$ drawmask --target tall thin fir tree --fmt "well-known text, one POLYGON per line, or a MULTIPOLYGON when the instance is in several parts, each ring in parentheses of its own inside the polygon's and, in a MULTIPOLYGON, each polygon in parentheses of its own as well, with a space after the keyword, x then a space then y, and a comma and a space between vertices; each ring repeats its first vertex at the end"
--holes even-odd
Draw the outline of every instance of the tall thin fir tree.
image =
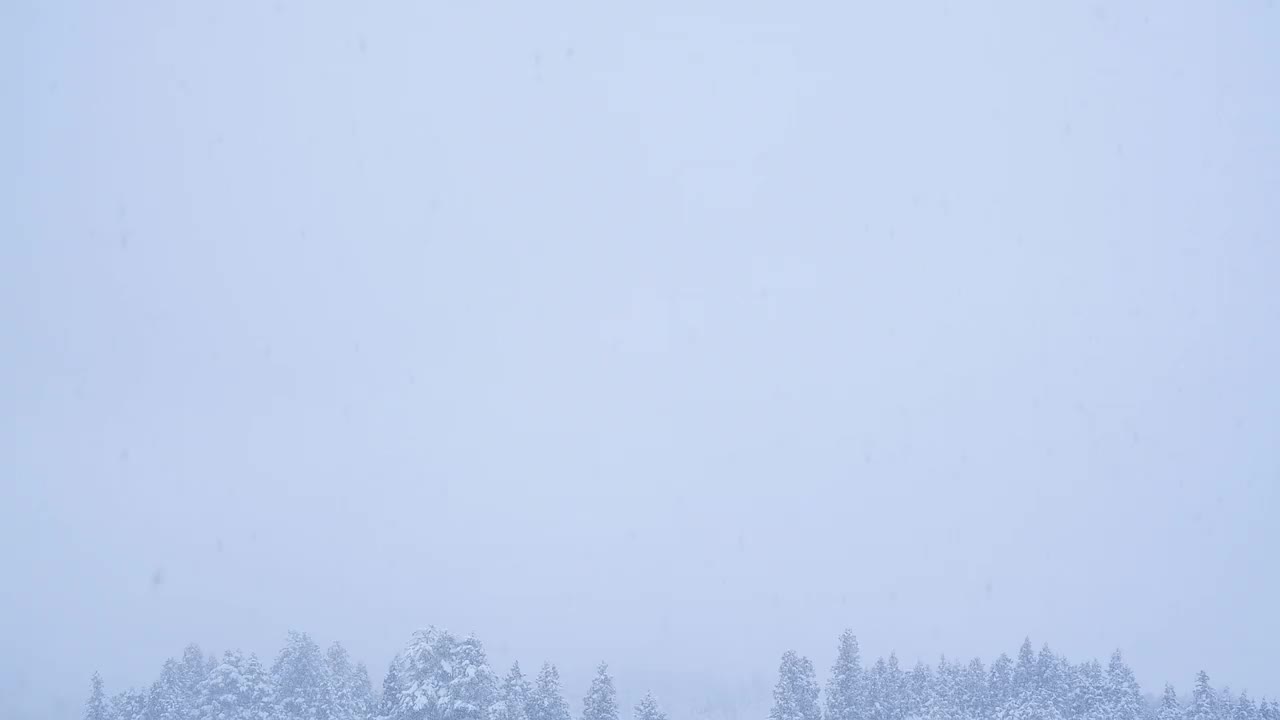
POLYGON ((104 685, 99 673, 95 672, 91 679, 91 694, 86 702, 83 716, 85 720, 112 720, 111 709, 104 691, 104 685))
POLYGON ((616 698, 616 691, 613 679, 609 673, 607 664, 602 661, 597 668, 595 676, 592 681, 588 695, 584 699, 583 720, 618 720, 619 715, 616 698))
POLYGON ((539 673, 530 696, 530 701, 526 711, 530 720, 570 720, 571 716, 568 704, 563 697, 559 672, 553 664, 546 662, 539 673))
POLYGON ((361 665, 353 665, 345 648, 339 642, 334 642, 326 652, 326 661, 328 670, 329 694, 333 700, 333 720, 363 720, 369 716, 372 695, 367 673, 361 665))
POLYGON ((531 693, 529 684, 522 673, 518 661, 513 665, 503 680, 498 695, 498 699, 490 712, 491 720, 528 720, 528 708, 531 693))
POLYGON ((826 720, 866 720, 866 689, 858 642, 851 629, 847 629, 840 635, 836 660, 832 668, 826 691, 826 720))
POLYGON ((398 654, 391 663, 382 685, 382 691, 378 699, 378 705, 375 715, 376 720, 398 720, 398 714, 403 691, 400 679, 399 668, 402 659, 398 654))
POLYGON ((987 684, 988 688, 989 702, 993 718, 997 715, 1008 705, 1012 693, 1013 681, 1013 662, 1007 654, 1002 653, 992 664, 987 684))
POLYGON ((1217 697, 1211 685, 1207 673, 1202 670, 1198 673, 1190 702, 1184 713, 1185 720, 1222 720, 1216 716, 1217 697))
POLYGON ((980 659, 974 658, 965 667, 962 678, 962 700, 961 707, 966 717, 970 718, 991 717, 992 713, 990 709, 989 690, 987 683, 987 670, 980 659))
POLYGON ((1132 671, 1124 662, 1120 650, 1115 650, 1112 655, 1106 672, 1105 685, 1106 720, 1143 720, 1146 714, 1146 705, 1142 697, 1140 688, 1132 671))
POLYGON ((919 718, 924 716, 931 702, 934 679, 932 668, 923 662, 918 662, 907 677, 907 695, 904 710, 905 716, 911 718, 919 718))
POLYGON ((653 697, 651 693, 646 693, 634 710, 634 720, 667 720, 667 716, 660 708, 653 697))
POLYGON ((1177 698, 1176 691, 1172 684, 1166 684, 1163 693, 1160 706, 1156 715, 1157 720, 1182 720, 1183 711, 1177 698))
POLYGON ((783 655, 779 670, 779 679, 774 691, 774 703, 769 716, 771 720, 821 720, 821 710, 818 702, 819 688, 812 663, 806 658, 798 655, 793 651, 788 651, 783 655))

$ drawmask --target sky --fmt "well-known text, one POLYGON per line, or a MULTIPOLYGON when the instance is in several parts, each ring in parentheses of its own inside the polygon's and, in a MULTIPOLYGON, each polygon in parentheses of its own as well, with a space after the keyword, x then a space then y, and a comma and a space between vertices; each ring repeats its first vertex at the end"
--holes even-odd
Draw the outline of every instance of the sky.
POLYGON ((625 707, 651 688, 674 717, 764 718, 780 653, 795 648, 827 674, 843 627, 855 630, 868 660, 895 650, 903 663, 1014 653, 1026 635, 1078 661, 1122 649, 1149 693, 1207 670, 1216 683, 1276 697, 1275 648, 1280 637, 1280 111, 1280 10, 1274 0, 1209 3, 528 3, 76 2, 9 0, 0 14, 0 436, 0 716, 17 720, 77 717, 96 669, 112 691, 146 683, 188 642, 273 656, 291 628, 345 644, 379 682, 392 655, 422 626, 477 633, 495 665, 559 663, 575 710, 597 661, 609 661, 625 707))

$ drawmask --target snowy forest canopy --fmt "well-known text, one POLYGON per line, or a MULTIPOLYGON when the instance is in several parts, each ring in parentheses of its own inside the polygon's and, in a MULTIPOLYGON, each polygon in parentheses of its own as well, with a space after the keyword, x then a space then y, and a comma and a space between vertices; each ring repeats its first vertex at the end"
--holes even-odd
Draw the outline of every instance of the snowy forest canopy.
MULTIPOLYGON (((228 650, 221 658, 206 656, 197 645, 188 646, 180 660, 169 659, 150 688, 107 695, 100 677, 95 673, 83 720, 574 720, 555 666, 547 662, 531 683, 516 664, 501 678, 490 667, 480 640, 432 628, 418 632, 394 660, 376 693, 364 664, 353 662, 339 642, 324 651, 305 633, 290 633, 285 648, 268 668, 256 656, 228 650)), ((788 651, 782 657, 769 720, 1280 720, 1280 703, 1212 687, 1206 673, 1199 672, 1187 702, 1181 703, 1173 687, 1167 685, 1158 703, 1146 702, 1133 673, 1116 651, 1105 666, 1094 659, 1075 665, 1044 647, 1038 652, 1025 640, 1015 660, 1003 654, 988 666, 978 659, 965 663, 940 659, 936 667, 922 664, 904 671, 893 654, 864 668, 855 636, 848 630, 839 639, 837 657, 822 691, 811 660, 788 651)), ((620 720, 614 684, 606 664, 601 663, 582 703, 581 720, 620 720)), ((654 697, 646 694, 630 716, 635 720, 667 720, 654 697)))

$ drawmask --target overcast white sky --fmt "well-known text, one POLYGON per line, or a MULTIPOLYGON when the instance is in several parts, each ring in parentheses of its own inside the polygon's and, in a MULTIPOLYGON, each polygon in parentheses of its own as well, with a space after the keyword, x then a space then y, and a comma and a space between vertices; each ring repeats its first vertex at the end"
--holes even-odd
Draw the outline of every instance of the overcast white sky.
POLYGON ((291 627, 343 642, 380 678, 411 630, 431 623, 481 635, 495 663, 559 661, 576 710, 594 662, 609 659, 627 704, 651 687, 680 720, 716 703, 743 718, 763 716, 780 652, 793 647, 828 669, 840 629, 853 626, 870 657, 896 649, 904 662, 1013 652, 1026 634, 1080 660, 1123 648, 1148 692, 1206 669, 1216 682, 1276 696, 1280 608, 1280 10, 1275 2, 975 3, 523 3, 65 2, 8 0, 0 15, 0 525, 0 715, 17 720, 76 717, 95 668, 113 690, 146 682, 187 642, 273 654, 291 627))

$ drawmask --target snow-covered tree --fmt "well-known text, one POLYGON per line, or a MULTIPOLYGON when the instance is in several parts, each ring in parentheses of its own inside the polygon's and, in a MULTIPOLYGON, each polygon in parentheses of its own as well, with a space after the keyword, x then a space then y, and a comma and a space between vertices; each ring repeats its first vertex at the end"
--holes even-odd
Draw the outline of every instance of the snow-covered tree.
POLYGON ((989 690, 987 683, 987 670, 980 659, 974 658, 964 668, 961 685, 962 695, 961 708, 967 718, 991 717, 989 690))
POLYGON ((840 637, 836 661, 832 668, 826 691, 826 720, 864 720, 866 711, 866 692, 858 642, 851 629, 846 629, 840 637))
POLYGON ((609 673, 607 664, 602 662, 597 668, 596 674, 592 681, 588 695, 584 699, 583 720, 618 720, 618 709, 616 699, 616 692, 613 680, 609 673))
POLYGON ((249 720, 247 714, 248 708, 241 705, 247 690, 242 687, 244 658, 237 651, 226 651, 221 661, 197 688, 196 700, 194 704, 196 720, 249 720))
POLYGON ((116 720, 144 720, 146 708, 146 694, 130 688, 111 697, 111 716, 116 720))
POLYGON ((529 720, 570 720, 570 712, 569 707, 562 694, 560 676, 555 666, 548 662, 543 665, 530 696, 527 712, 529 720))
POLYGON ((399 674, 399 667, 402 663, 402 657, 397 655, 393 660, 384 679, 381 694, 378 700, 378 706, 375 715, 376 720, 394 720, 397 716, 399 706, 400 707, 403 690, 399 674))
POLYGON ((919 718, 925 716, 932 700, 935 679, 931 668, 923 662, 918 662, 906 678, 906 697, 903 707, 904 718, 919 718))
POLYGON ((1250 697, 1246 691, 1242 691, 1240 695, 1233 705, 1233 709, 1231 717, 1232 720, 1262 720, 1258 707, 1250 697))
POLYGON ((178 673, 183 691, 187 698, 187 703, 194 709, 197 703, 199 695, 199 687, 212 669, 217 663, 208 658, 197 644, 193 643, 186 647, 179 665, 178 673))
POLYGON ((819 689, 813 665, 808 659, 798 655, 793 651, 788 651, 783 655, 779 670, 779 679, 774 691, 774 704, 769 716, 771 720, 821 720, 821 711, 818 703, 819 689))
POLYGON ((390 720, 487 720, 498 698, 497 679, 489 666, 481 643, 473 636, 460 641, 449 632, 432 627, 415 633, 409 644, 393 666, 384 685, 383 699, 379 706, 378 717, 390 720))
POLYGON ((528 720, 527 711, 531 695, 531 689, 522 672, 517 661, 503 680, 498 693, 498 699, 491 709, 490 716, 491 720, 528 720))
POLYGON ((1174 687, 1170 684, 1166 684, 1159 709, 1156 716, 1157 720, 1182 720, 1183 711, 1179 703, 1174 687))
POLYGON ((286 644, 270 670, 275 690, 275 713, 278 720, 331 720, 334 716, 334 700, 330 693, 331 688, 326 662, 318 645, 305 633, 290 631, 286 644))
POLYGON ((1107 682, 1100 664, 1096 661, 1089 661, 1073 668, 1069 681, 1069 696, 1065 706, 1066 714, 1074 720, 1107 720, 1109 704, 1107 682))
POLYGON ((397 702, 390 716, 395 720, 441 720, 441 710, 439 703, 449 682, 449 664, 452 647, 457 641, 449 632, 430 627, 415 633, 400 657, 400 662, 397 668, 398 680, 397 702))
POLYGON ((91 694, 86 702, 83 716, 85 720, 112 720, 111 709, 104 691, 103 682, 99 674, 95 672, 91 679, 91 694))
POLYGON ((634 709, 634 720, 666 720, 666 715, 661 710, 650 692, 646 694, 634 709))
POLYGON ((1207 673, 1200 671, 1197 676, 1190 703, 1185 710, 1184 715, 1185 720, 1222 720, 1217 715, 1217 698, 1210 683, 1207 673))
POLYGON ((271 702, 271 683, 256 657, 251 655, 247 658, 237 651, 227 651, 219 662, 198 687, 194 709, 194 720, 266 720, 273 717, 274 709, 271 702))
POLYGON ((1007 654, 1002 653, 991 666, 987 685, 988 689, 988 700, 993 716, 1008 705, 1013 691, 1013 662, 1007 654))
POLYGON ((1105 709, 1106 720, 1141 720, 1145 717, 1146 709, 1139 686, 1132 671, 1124 662, 1120 651, 1116 650, 1112 655, 1105 676, 1105 709))
POLYGON ((186 674, 177 660, 169 659, 163 665, 160 675, 148 691, 144 716, 146 720, 190 720, 193 713, 193 699, 186 686, 186 674))
POLYGON ((362 664, 352 664, 349 655, 340 643, 334 642, 326 652, 326 661, 330 686, 329 693, 333 700, 333 720, 365 720, 372 710, 372 691, 367 671, 362 664))
POLYGON ((473 636, 468 637, 452 646, 448 658, 448 678, 441 704, 441 720, 487 720, 487 714, 496 699, 498 681, 489 664, 481 642, 473 636))

